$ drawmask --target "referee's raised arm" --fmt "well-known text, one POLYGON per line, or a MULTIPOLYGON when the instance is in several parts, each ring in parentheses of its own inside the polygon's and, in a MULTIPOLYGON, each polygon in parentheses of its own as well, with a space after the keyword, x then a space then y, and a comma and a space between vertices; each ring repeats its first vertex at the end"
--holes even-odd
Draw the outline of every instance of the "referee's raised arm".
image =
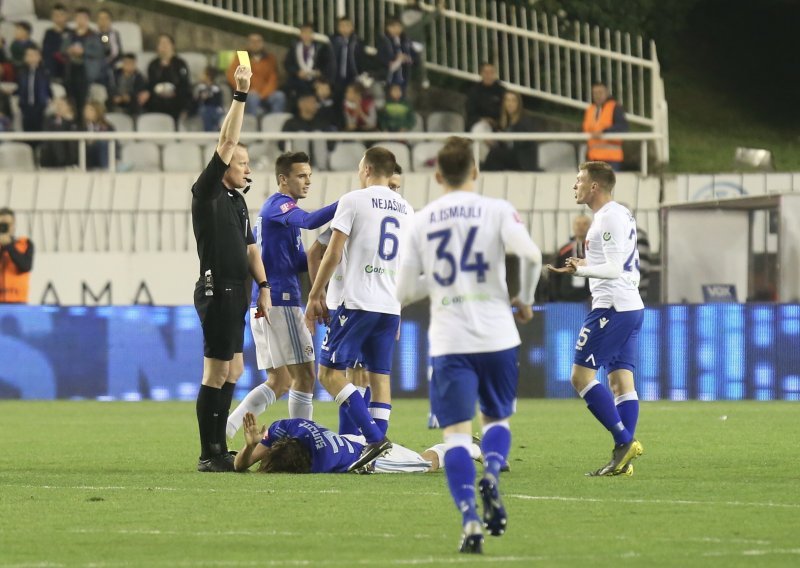
POLYGON ((234 79, 236 83, 236 89, 231 106, 222 124, 216 150, 222 160, 226 164, 230 164, 233 153, 239 141, 243 120, 246 99, 252 74, 251 68, 239 65, 234 73, 234 79))

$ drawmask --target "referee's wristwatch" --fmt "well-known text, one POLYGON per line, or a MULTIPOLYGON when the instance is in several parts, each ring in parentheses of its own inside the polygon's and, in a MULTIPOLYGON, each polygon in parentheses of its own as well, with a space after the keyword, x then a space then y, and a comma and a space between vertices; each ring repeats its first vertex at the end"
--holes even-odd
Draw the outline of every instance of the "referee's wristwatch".
POLYGON ((268 281, 266 280, 263 281, 258 284, 259 288, 270 289, 271 287, 268 281))

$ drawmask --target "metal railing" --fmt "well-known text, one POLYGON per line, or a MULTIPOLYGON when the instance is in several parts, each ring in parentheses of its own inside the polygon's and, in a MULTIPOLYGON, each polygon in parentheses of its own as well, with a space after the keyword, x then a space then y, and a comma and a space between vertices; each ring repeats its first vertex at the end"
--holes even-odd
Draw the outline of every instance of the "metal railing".
MULTIPOLYGON (((659 136, 653 139, 656 159, 664 164, 669 161, 668 109, 655 43, 638 36, 562 19, 532 9, 498 0, 445 0, 441 10, 433 9, 432 1, 423 5, 434 14, 428 25, 425 58, 428 69, 465 80, 477 81, 480 63, 486 60, 495 64, 506 87, 517 92, 576 109, 585 109, 591 102, 591 83, 602 79, 625 109, 628 121, 645 127, 659 136)), ((305 20, 314 20, 321 40, 327 41, 326 34, 335 33, 336 17, 345 14, 351 17, 363 40, 372 47, 382 33, 386 18, 397 15, 406 4, 405 0, 160 0, 166 3, 190 8, 284 33, 297 34, 297 24, 305 20)))
MULTIPOLYGON (((78 169, 86 171, 87 143, 105 141, 122 143, 131 142, 150 142, 165 144, 181 141, 207 144, 217 141, 219 134, 210 132, 6 132, 0 134, 0 142, 76 141, 78 145, 78 169)), ((409 132, 399 133, 379 132, 359 133, 337 132, 301 132, 283 133, 243 132, 240 136, 242 143, 265 142, 283 143, 288 151, 294 142, 306 141, 313 142, 335 142, 340 141, 377 143, 384 142, 405 142, 444 141, 454 133, 420 133, 409 132)), ((577 143, 589 141, 590 135, 576 132, 532 133, 455 133, 469 137, 473 142, 476 159, 480 155, 480 142, 521 141, 532 141, 536 142, 559 141, 577 143)), ((610 138, 626 141, 637 141, 640 145, 640 170, 643 176, 648 174, 648 143, 660 138, 656 132, 614 133, 610 138)), ((109 144, 109 171, 114 172, 117 168, 116 144, 109 144)), ((0 171, 14 171, 13 167, 0 167, 0 171)))

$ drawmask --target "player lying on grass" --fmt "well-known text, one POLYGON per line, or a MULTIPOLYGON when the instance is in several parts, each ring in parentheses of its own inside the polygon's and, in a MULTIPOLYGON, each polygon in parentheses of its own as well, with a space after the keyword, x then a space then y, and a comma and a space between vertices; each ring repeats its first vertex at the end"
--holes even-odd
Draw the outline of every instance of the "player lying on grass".
MULTIPOLYGON (((363 436, 346 435, 340 436, 310 420, 300 419, 284 419, 273 422, 269 427, 258 427, 254 414, 246 413, 243 422, 245 445, 235 458, 235 470, 241 472, 260 462, 257 471, 261 473, 346 473, 351 465, 360 457, 366 442, 363 436)), ((395 443, 390 451, 372 462, 366 473, 418 473, 435 471, 444 465, 445 444, 438 444, 426 450, 421 454, 395 443)), ((480 449, 474 442, 469 450, 473 459, 480 459, 480 449)))

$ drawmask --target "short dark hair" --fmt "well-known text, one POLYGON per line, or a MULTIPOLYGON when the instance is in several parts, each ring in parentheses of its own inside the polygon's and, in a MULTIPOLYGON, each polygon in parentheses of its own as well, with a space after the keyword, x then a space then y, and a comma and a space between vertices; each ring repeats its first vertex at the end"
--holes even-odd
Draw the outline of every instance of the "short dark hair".
POLYGON ((130 59, 136 61, 137 57, 135 53, 133 52, 127 52, 122 55, 122 59, 130 59))
POLYGON ((211 81, 214 81, 218 74, 218 68, 212 65, 207 65, 204 69, 204 71, 208 77, 211 81))
POLYGON ((490 66, 495 67, 494 63, 493 63, 489 61, 482 61, 479 65, 479 71, 482 71, 485 67, 490 66))
POLYGON ((98 15, 102 13, 104 13, 113 18, 113 16, 111 12, 108 8, 100 8, 97 13, 98 15))
POLYGON ((315 31, 315 26, 313 22, 309 21, 304 21, 304 22, 300 24, 299 29, 309 28, 313 31, 315 31))
POLYGON ((275 166, 276 179, 278 182, 281 175, 288 177, 291 173, 293 165, 299 163, 310 163, 310 157, 304 152, 285 152, 276 159, 275 166))
POLYGON ((597 87, 601 87, 608 88, 606 84, 604 82, 600 81, 594 81, 591 86, 593 87, 591 88, 597 87))
POLYGON ((67 11, 67 7, 62 3, 57 3, 52 6, 52 7, 51 11, 55 11, 58 10, 63 11, 67 11))
POLYGON ((32 27, 30 23, 26 21, 19 21, 15 23, 15 27, 18 27, 24 29, 30 36, 32 29, 32 27))
POLYGON ((4 216, 8 215, 12 217, 12 218, 16 218, 13 210, 7 207, 3 207, 1 208, 0 209, 0 216, 4 216))
POLYGON ((91 12, 88 8, 84 6, 80 6, 75 9, 75 14, 86 14, 87 16, 91 16, 91 12))
POLYGON ((464 137, 452 136, 447 139, 444 146, 440 149, 437 155, 437 164, 438 170, 447 185, 454 188, 462 185, 468 178, 475 164, 472 143, 472 141, 464 137))
POLYGON ((396 159, 394 154, 385 148, 378 146, 373 146, 366 151, 364 155, 364 161, 365 165, 369 165, 372 169, 375 175, 386 178, 391 177, 394 173, 396 165, 396 159))
POLYGON ((172 45, 175 46, 175 41, 173 36, 167 33, 159 33, 158 36, 159 39, 163 37, 169 40, 172 45))
POLYGON ((587 171, 590 180, 598 184, 603 189, 609 192, 613 190, 616 181, 616 177, 613 169, 607 162, 601 161, 589 161, 580 164, 579 169, 587 171))
POLYGON ((401 175, 404 173, 400 164, 396 163, 395 166, 394 171, 394 175, 401 175))
POLYGON ((311 453, 297 438, 282 438, 272 443, 267 452, 261 461, 257 471, 261 473, 310 473, 312 464, 311 453))

